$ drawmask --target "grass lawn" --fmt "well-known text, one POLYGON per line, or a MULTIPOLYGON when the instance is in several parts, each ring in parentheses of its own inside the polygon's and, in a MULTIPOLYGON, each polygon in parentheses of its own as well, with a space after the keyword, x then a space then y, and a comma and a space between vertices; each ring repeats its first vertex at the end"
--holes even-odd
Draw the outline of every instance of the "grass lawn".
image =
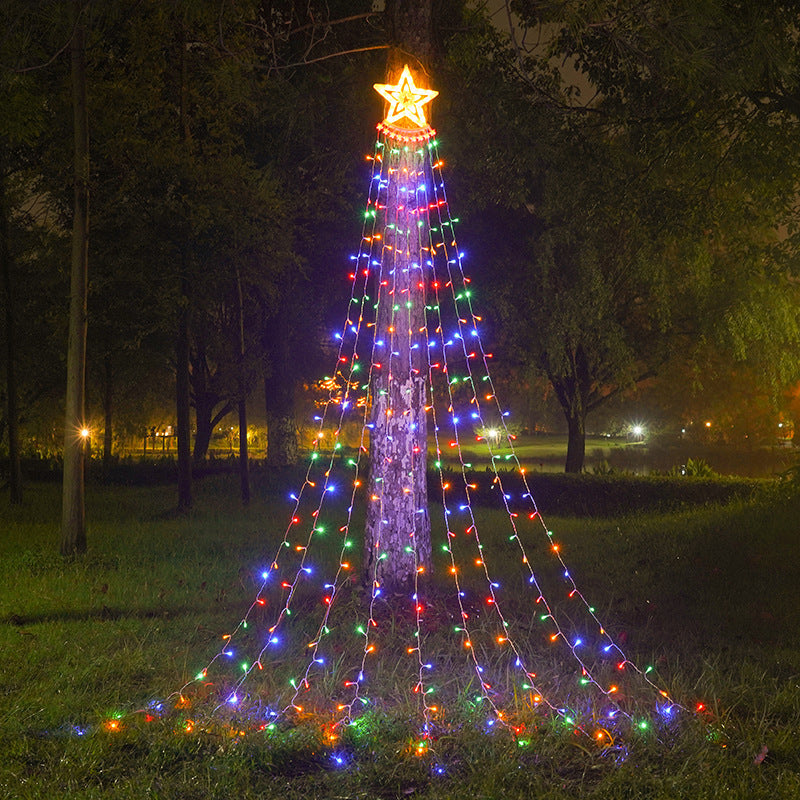
MULTIPOLYGON (((648 475, 652 471, 666 472, 679 468, 690 459, 706 462, 717 474, 753 477, 773 477, 789 468, 796 460, 795 448, 774 446, 713 443, 677 439, 668 443, 636 442, 620 437, 587 436, 585 443, 585 469, 589 472, 610 469, 648 475)), ((567 437, 555 434, 526 435, 521 435, 514 441, 513 452, 527 470, 542 472, 563 472, 567 449, 567 437)), ((484 443, 468 440, 461 444, 465 459, 473 463, 474 467, 482 469, 489 465, 491 458, 484 443)), ((512 450, 507 442, 500 441, 494 449, 496 466, 506 468, 513 464, 512 450)), ((449 448, 448 442, 444 442, 442 460, 450 466, 458 462, 456 451, 449 448)))
MULTIPOLYGON (((486 727, 487 716, 475 702, 475 680, 460 638, 451 634, 453 610, 443 592, 431 588, 432 626, 424 644, 441 665, 444 705, 433 742, 418 756, 419 714, 408 657, 409 618, 398 598, 377 613, 384 631, 371 675, 371 709, 333 745, 312 721, 238 737, 230 724, 203 725, 186 732, 187 712, 147 721, 141 709, 179 689, 220 647, 220 636, 236 624, 254 597, 254 575, 271 559, 291 513, 284 490, 261 484, 249 509, 239 508, 235 476, 221 476, 196 484, 196 508, 187 516, 175 515, 172 487, 89 487, 89 553, 70 563, 57 556, 59 486, 46 484, 28 486, 23 508, 10 508, 4 495, 0 506, 0 797, 17 798, 448 798, 800 798, 800 499, 774 496, 749 503, 606 520, 549 519, 575 581, 634 662, 656 666, 653 674, 682 705, 706 707, 656 731, 631 732, 602 747, 514 693, 515 675, 503 673, 503 659, 488 645, 481 653, 504 704, 526 730, 518 735, 486 727)), ((543 683, 579 706, 574 661, 545 648, 517 557, 510 555, 503 515, 481 510, 480 528, 488 564, 503 578, 504 608, 517 637, 529 630, 543 683)), ((287 648, 253 688, 253 698, 276 691, 302 658, 287 648)), ((465 571, 463 589, 479 640, 492 617, 481 604, 481 570, 465 571)), ((334 662, 320 671, 319 692, 333 696, 350 659, 335 632, 331 639, 334 662)), ((342 602, 342 618, 357 620, 363 601, 356 584, 342 602)), ((299 625, 318 613, 319 604, 313 593, 298 597, 299 625)), ((336 560, 339 546, 321 541, 318 564, 336 560)), ((650 702, 647 686, 630 689, 629 703, 650 702)), ((531 557, 548 559, 547 541, 529 546, 531 557)), ((434 567, 446 587, 447 562, 439 552, 434 567)))
MULTIPOLYGON (((516 438, 512 449, 508 442, 500 438, 491 446, 498 466, 513 466, 513 453, 528 470, 551 471, 563 471, 567 448, 567 436, 555 435, 525 435, 516 438)), ((607 458, 611 451, 634 446, 619 440, 609 440, 608 438, 587 436, 585 445, 587 453, 596 460, 607 458)), ((483 468, 490 465, 491 457, 488 452, 486 443, 467 438, 461 445, 461 451, 465 459, 476 468, 483 468)), ((442 457, 445 463, 454 463, 458 461, 455 449, 451 452, 448 447, 449 441, 442 440, 442 457)), ((431 459, 435 457, 435 451, 431 443, 431 459)))

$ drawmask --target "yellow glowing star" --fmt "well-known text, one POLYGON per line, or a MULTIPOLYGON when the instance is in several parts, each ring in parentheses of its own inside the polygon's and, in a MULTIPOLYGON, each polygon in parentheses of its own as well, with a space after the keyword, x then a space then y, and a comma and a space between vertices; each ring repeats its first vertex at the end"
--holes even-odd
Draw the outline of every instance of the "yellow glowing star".
POLYGON ((427 128, 427 120, 422 106, 429 102, 438 95, 437 91, 420 88, 416 86, 408 66, 405 65, 398 84, 374 84, 375 90, 389 102, 390 106, 384 121, 387 125, 406 118, 420 128, 427 128))

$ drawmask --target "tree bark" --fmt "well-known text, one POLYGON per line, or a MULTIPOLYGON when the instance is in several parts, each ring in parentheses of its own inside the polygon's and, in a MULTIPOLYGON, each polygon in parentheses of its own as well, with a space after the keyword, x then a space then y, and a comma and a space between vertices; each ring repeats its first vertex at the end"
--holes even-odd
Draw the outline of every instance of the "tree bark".
POLYGON ((580 473, 583 468, 585 456, 585 414, 579 409, 564 410, 568 426, 568 440, 565 473, 580 473))
POLYGON ((85 385, 87 318, 89 210, 89 141, 85 52, 85 30, 81 15, 81 0, 73 0, 71 5, 73 29, 71 48, 71 73, 74 137, 74 200, 72 240, 70 301, 63 461, 61 555, 68 556, 86 552, 85 494, 84 479, 85 441, 79 433, 85 424, 85 385))
POLYGON ((290 328, 288 314, 282 307, 271 320, 272 330, 265 336, 269 362, 265 368, 264 390, 267 431, 267 461, 272 466, 290 466, 297 463, 299 456, 295 407, 296 378, 292 365, 292 354, 290 344, 290 328))
POLYGON ((181 292, 178 311, 176 345, 176 420, 178 479, 178 509, 184 511, 192 507, 192 463, 191 440, 190 391, 189 360, 189 333, 190 305, 188 280, 184 274, 181 279, 181 292))
MULTIPOLYGON (((190 352, 190 320, 191 304, 189 270, 190 261, 188 235, 185 230, 181 234, 184 238, 181 244, 180 282, 179 289, 176 340, 176 422, 178 477, 178 510, 185 511, 192 507, 192 477, 189 364, 190 352)), ((186 147, 188 140, 188 83, 186 57, 186 39, 183 21, 178 20, 179 72, 180 84, 178 140, 186 147)))
POLYGON ((195 396, 195 411, 196 429, 195 444, 192 461, 195 466, 202 464, 208 454, 210 443, 214 429, 233 409, 232 401, 227 401, 215 414, 213 410, 219 401, 217 394, 207 393, 195 396))
POLYGON ((364 559, 364 581, 375 590, 390 594, 408 589, 415 581, 415 574, 429 570, 431 555, 430 527, 426 482, 427 420, 426 415, 427 345, 424 309, 422 238, 428 235, 417 223, 427 226, 427 210, 419 208, 415 188, 424 177, 424 155, 421 148, 387 147, 388 167, 385 209, 383 249, 378 282, 375 363, 370 390, 371 400, 370 469, 364 559))
POLYGON ((590 383, 582 351, 579 347, 572 355, 570 360, 573 366, 573 374, 565 377, 548 372, 549 379, 564 413, 568 427, 568 440, 565 473, 580 473, 583 469, 585 454, 585 423, 588 407, 588 398, 590 383))
POLYGON ((431 68, 435 53, 434 33, 432 19, 432 3, 428 0, 385 0, 385 14, 391 45, 387 66, 389 75, 393 76, 395 71, 399 74, 406 62, 413 68, 420 68, 426 72, 431 68))
POLYGON ((190 352, 189 361, 191 369, 189 377, 190 387, 195 412, 196 432, 192 461, 195 466, 201 464, 206 458, 215 427, 234 409, 232 399, 225 400, 214 386, 213 376, 209 364, 204 336, 201 331, 195 337, 194 351, 190 352), (222 407, 215 413, 215 408, 224 401, 222 407))
POLYGON ((114 374, 112 360, 110 354, 106 353, 104 359, 103 412, 104 410, 104 429, 102 463, 104 475, 109 468, 113 454, 113 429, 112 425, 113 409, 113 388, 114 374))
POLYGON ((10 503, 16 505, 22 503, 22 480, 20 458, 17 397, 18 391, 16 379, 16 327, 11 255, 8 237, 8 219, 9 209, 6 201, 5 188, 4 160, 0 151, 0 269, 5 300, 6 376, 7 423, 9 446, 9 475, 10 503))
POLYGON ((245 356, 246 352, 244 332, 244 304, 240 271, 237 264, 236 273, 238 320, 239 355, 238 374, 238 408, 239 452, 240 497, 243 505, 248 505, 250 501, 250 487, 247 430, 247 412, 246 408, 247 388, 245 356))

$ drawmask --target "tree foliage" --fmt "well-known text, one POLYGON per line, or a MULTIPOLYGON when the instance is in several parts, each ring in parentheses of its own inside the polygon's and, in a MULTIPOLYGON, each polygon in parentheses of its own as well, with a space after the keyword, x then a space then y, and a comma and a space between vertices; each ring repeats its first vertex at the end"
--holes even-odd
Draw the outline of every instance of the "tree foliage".
POLYGON ((793 366, 777 354, 798 341, 797 307, 787 273, 796 262, 794 243, 779 233, 794 226, 796 186, 793 166, 798 159, 796 119, 755 99, 764 83, 789 74, 791 24, 776 31, 766 15, 717 3, 575 3, 516 3, 523 25, 509 48, 488 28, 479 33, 489 57, 481 61, 474 40, 455 50, 457 65, 465 67, 471 97, 463 98, 474 134, 467 139, 482 152, 469 168, 474 180, 504 211, 501 215, 484 200, 482 213, 501 220, 505 233, 493 236, 498 248, 482 254, 513 279, 493 282, 507 348, 548 376, 564 411, 570 433, 567 471, 582 469, 586 414, 643 379, 658 373, 678 351, 690 357, 709 341, 738 358, 757 358, 778 384, 793 366), (478 140, 487 121, 498 134, 487 144, 478 140), (496 84, 504 87, 497 101, 490 102, 496 84))

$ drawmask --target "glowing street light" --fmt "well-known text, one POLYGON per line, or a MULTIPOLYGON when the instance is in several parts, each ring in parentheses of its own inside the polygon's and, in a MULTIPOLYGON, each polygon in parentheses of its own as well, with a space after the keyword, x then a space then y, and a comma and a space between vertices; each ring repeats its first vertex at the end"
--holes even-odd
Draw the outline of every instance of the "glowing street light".
POLYGON ((632 440, 635 442, 641 442, 645 436, 646 430, 644 425, 640 423, 634 423, 630 425, 629 434, 629 441, 632 440))

